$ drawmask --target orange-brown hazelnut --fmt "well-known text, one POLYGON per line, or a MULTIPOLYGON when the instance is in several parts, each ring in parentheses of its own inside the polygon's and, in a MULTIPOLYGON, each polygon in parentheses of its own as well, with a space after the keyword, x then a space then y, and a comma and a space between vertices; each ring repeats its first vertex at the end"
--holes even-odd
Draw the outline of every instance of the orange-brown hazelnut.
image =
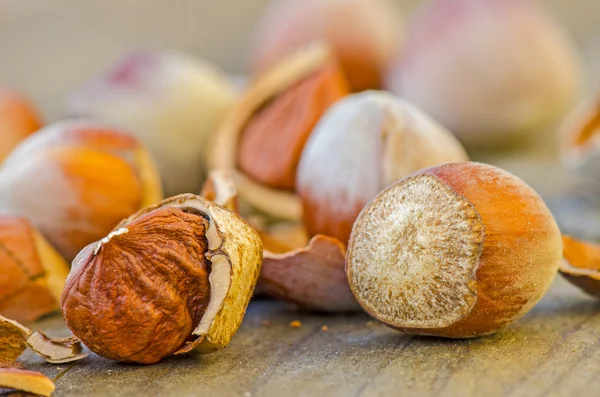
POLYGON ((347 273, 351 289, 362 307, 373 316, 391 327, 407 332, 458 338, 473 337, 493 332, 522 316, 540 300, 554 280, 562 255, 562 242, 560 232, 552 215, 540 197, 521 180, 509 173, 492 166, 476 163, 450 163, 422 170, 385 189, 363 209, 354 226, 347 253, 347 273))
POLYGON ((187 194, 170 198, 155 206, 144 209, 125 220, 103 239, 84 248, 75 259, 61 299, 61 306, 68 328, 92 351, 102 356, 119 361, 149 364, 157 362, 170 355, 189 351, 196 347, 203 352, 209 352, 225 347, 240 325, 260 271, 262 256, 262 246, 259 235, 235 214, 198 196, 187 194))
POLYGON ((25 219, 17 216, 6 214, 0 214, 0 313, 19 322, 25 322, 34 320, 59 308, 58 302, 64 285, 64 281, 69 271, 68 265, 37 230, 25 219))
POLYGON ((449 132, 410 103, 388 93, 377 91, 369 91, 348 96, 333 105, 318 124, 306 145, 301 158, 297 178, 297 190, 303 205, 303 220, 309 235, 322 234, 336 238, 346 245, 354 221, 363 207, 385 187, 422 168, 452 161, 466 161, 468 157, 461 145, 449 132))
POLYGON ((286 58, 259 77, 255 83, 247 89, 225 121, 215 139, 215 145, 210 156, 209 163, 212 169, 224 169, 235 170, 234 177, 239 189, 240 199, 261 211, 279 218, 299 219, 301 215, 301 205, 294 191, 298 163, 305 144, 317 122, 330 105, 348 93, 347 83, 328 47, 322 43, 313 43, 286 58))
POLYGON ((71 260, 84 246, 105 236, 120 220, 143 207, 159 201, 162 195, 158 175, 146 150, 133 138, 110 126, 89 120, 72 120, 49 125, 20 144, 4 162, 0 168, 0 209, 28 218, 66 260, 71 260))
POLYGON ((27 98, 17 92, 10 90, 0 89, 0 162, 22 141, 40 128, 42 123, 39 115, 37 111, 27 98))
POLYGON ((402 44, 403 34, 401 19, 392 2, 388 0, 274 0, 264 14, 259 24, 252 61, 252 66, 255 71, 263 70, 301 46, 315 40, 323 40, 328 42, 339 59, 353 91, 381 88, 383 74, 391 62, 398 54, 402 44))

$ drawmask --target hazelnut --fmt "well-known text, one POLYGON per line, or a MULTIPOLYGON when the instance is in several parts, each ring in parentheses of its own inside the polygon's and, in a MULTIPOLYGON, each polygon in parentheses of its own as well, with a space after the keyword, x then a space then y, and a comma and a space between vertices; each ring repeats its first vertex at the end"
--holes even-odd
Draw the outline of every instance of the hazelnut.
POLYGON ((91 116, 113 123, 126 129, 148 147, 157 164, 167 196, 197 192, 201 186, 207 140, 216 130, 233 104, 236 94, 235 90, 225 75, 214 66, 201 59, 180 52, 133 52, 120 59, 106 71, 92 78, 69 95, 67 103, 68 114, 79 116, 91 116))
POLYGON ((133 138, 112 127, 92 121, 72 120, 49 125, 26 140, 13 151, 0 168, 0 209, 28 218, 66 260, 71 260, 81 248, 105 235, 123 218, 143 207, 159 201, 161 196, 160 183, 153 164, 146 150, 133 138))
POLYGON ((259 24, 252 61, 252 66, 255 71, 261 71, 270 66, 299 47, 315 40, 323 40, 328 42, 339 59, 353 91, 380 88, 383 73, 401 48, 402 30, 400 17, 392 2, 385 0, 281 0, 272 2, 265 12, 259 24))
POLYGON ((92 351, 102 356, 119 361, 147 364, 155 363, 172 354, 187 352, 196 347, 203 352, 209 352, 225 347, 236 332, 242 320, 260 271, 262 248, 259 236, 235 214, 198 196, 188 194, 169 198, 159 204, 140 211, 122 222, 105 238, 84 248, 75 259, 61 299, 61 307, 68 327, 92 351))
POLYGON ((336 238, 345 244, 348 240, 353 223, 363 207, 385 187, 422 168, 451 161, 464 161, 468 159, 462 147, 450 133, 408 102, 385 92, 371 91, 348 96, 332 106, 319 123, 307 142, 300 161, 297 178, 297 191, 303 203, 303 220, 309 235, 322 234, 336 238))
POLYGON ((23 140, 41 127, 42 122, 36 110, 29 100, 22 95, 14 91, 4 89, 0 89, 0 162, 23 140))
POLYGON ((242 200, 259 210, 276 217, 287 219, 299 219, 301 215, 300 202, 293 192, 298 162, 305 143, 318 119, 332 103, 348 93, 347 85, 327 46, 322 43, 314 43, 283 60, 262 76, 248 89, 226 119, 215 139, 215 145, 209 160, 212 169, 224 169, 235 170, 234 176, 242 200))
POLYGON ((560 232, 552 215, 540 197, 521 180, 507 172, 492 166, 476 163, 449 163, 422 170, 389 187, 374 198, 363 210, 354 225, 347 252, 347 273, 351 289, 361 306, 373 316, 389 326, 407 332, 456 338, 473 337, 493 332, 522 316, 539 301, 552 283, 562 257, 562 245, 560 232))
POLYGON ((600 299, 600 246, 594 243, 578 240, 570 236, 563 235, 563 260, 560 265, 559 270, 562 275, 571 283, 590 295, 600 299))
POLYGON ((600 182, 598 178, 600 170, 600 102, 596 101, 590 104, 586 102, 573 111, 564 124, 561 131, 561 155, 563 163, 569 168, 584 177, 594 186, 600 186, 600 182))
POLYGON ((408 35, 404 54, 390 71, 387 81, 387 88, 413 102, 455 134, 465 145, 493 147, 498 144, 510 143, 542 132, 560 119, 575 99, 581 80, 580 61, 573 44, 565 31, 531 1, 513 0, 502 1, 492 0, 433 0, 426 3, 411 24, 412 28, 408 35))
POLYGON ((64 281, 69 271, 68 265, 37 230, 25 219, 17 216, 6 214, 0 214, 0 265, 3 275, 0 279, 0 313, 16 321, 25 322, 34 320, 59 308, 58 302, 64 285, 64 281))

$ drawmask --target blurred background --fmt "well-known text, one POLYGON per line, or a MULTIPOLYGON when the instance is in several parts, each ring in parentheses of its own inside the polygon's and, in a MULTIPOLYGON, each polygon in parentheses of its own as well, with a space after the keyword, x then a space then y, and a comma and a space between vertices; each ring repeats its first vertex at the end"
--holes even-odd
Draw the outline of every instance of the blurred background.
MULTIPOLYGON (((242 73, 247 62, 254 29, 269 0, 229 0, 209 1, 187 0, 168 1, 164 0, 124 0, 118 1, 92 0, 0 0, 0 49, 3 57, 0 63, 0 81, 28 93, 38 105, 47 121, 54 121, 64 113, 64 96, 92 75, 112 64, 119 56, 133 49, 179 49, 205 58, 232 74, 242 73)), ((599 91, 600 49, 600 2, 593 0, 545 0, 537 3, 562 23, 571 34, 584 58, 587 80, 583 88, 587 95, 599 91)), ((417 0, 395 0, 406 19, 421 1, 417 0)))

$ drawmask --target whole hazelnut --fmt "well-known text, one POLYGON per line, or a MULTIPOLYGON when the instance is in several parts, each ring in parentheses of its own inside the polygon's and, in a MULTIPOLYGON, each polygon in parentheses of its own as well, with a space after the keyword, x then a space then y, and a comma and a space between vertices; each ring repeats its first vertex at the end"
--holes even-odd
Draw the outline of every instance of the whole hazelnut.
POLYGON ((159 201, 161 197, 160 182, 153 163, 145 149, 136 140, 120 130, 108 125, 88 120, 70 120, 49 125, 27 139, 16 148, 0 167, 0 209, 25 217, 41 232, 63 257, 70 261, 86 245, 103 237, 123 218, 143 207, 159 201))
POLYGON ((24 218, 8 214, 0 214, 0 268, 2 272, 0 279, 0 313, 18 322, 25 322, 34 320, 59 308, 58 302, 64 285, 64 281, 69 271, 69 267, 63 259, 36 229, 24 218))
POLYGON ((4 89, 0 89, 0 162, 4 159, 19 143, 41 127, 42 122, 38 113, 31 102, 25 97, 19 93, 12 90, 4 89))
POLYGON ((345 79, 328 47, 322 43, 313 43, 286 58, 269 70, 248 88, 226 119, 215 140, 215 146, 210 155, 211 168, 235 170, 234 175, 242 201, 267 214, 286 219, 299 219, 301 212, 300 203, 294 192, 298 162, 305 144, 318 120, 330 105, 349 92, 345 79))
POLYGON ((404 54, 390 71, 387 81, 388 89, 410 100, 458 136, 463 143, 470 146, 488 146, 510 143, 542 132, 560 119, 575 99, 581 78, 580 60, 567 33, 531 1, 525 0, 431 0, 425 4, 411 25, 404 54))
POLYGON ((315 40, 324 40, 330 44, 348 79, 353 91, 359 91, 381 87, 383 73, 400 50, 403 32, 400 17, 392 2, 387 0, 280 0, 271 2, 260 21, 254 45, 255 49, 251 60, 253 69, 259 72, 264 70, 303 45, 315 40))
POLYGON ((362 307, 373 316, 389 326, 407 332, 457 338, 473 337, 494 332, 528 312, 542 297, 553 281, 562 256, 561 234, 550 211, 534 190, 512 174, 492 166, 476 163, 448 163, 419 171, 384 190, 364 208, 354 226, 347 251, 347 273, 351 289, 362 307))
POLYGON ((204 160, 207 148, 207 141, 216 130, 233 104, 236 94, 235 90, 225 75, 214 66, 203 60, 178 52, 140 52, 128 53, 107 70, 89 80, 70 94, 67 101, 67 113, 76 116, 90 116, 113 123, 125 129, 147 146, 158 166, 165 192, 169 196, 181 193, 194 193, 199 191, 205 169, 204 160))
POLYGON ((225 347, 236 332, 242 320, 260 271, 262 256, 262 245, 256 232, 235 214, 198 196, 188 194, 169 198, 157 205, 142 210, 120 223, 108 236, 84 248, 74 261, 61 300, 61 307, 68 327, 90 350, 102 356, 119 361, 147 364, 155 363, 172 354, 182 353, 197 348, 203 352, 209 352, 225 347))
POLYGON ((348 96, 332 106, 320 121, 311 135, 302 154, 297 175, 297 191, 303 205, 303 220, 309 235, 322 234, 336 238, 345 244, 348 240, 354 221, 363 207, 385 187, 422 168, 447 162, 468 160, 467 156, 461 145, 450 133, 408 102, 385 92, 370 91, 348 96))

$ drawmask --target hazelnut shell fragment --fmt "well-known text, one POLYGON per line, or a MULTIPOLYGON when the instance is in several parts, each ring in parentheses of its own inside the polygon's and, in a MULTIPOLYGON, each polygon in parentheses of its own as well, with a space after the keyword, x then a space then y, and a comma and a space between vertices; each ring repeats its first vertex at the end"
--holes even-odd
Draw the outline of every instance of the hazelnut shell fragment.
MULTIPOLYGON (((302 79, 309 76, 332 61, 332 55, 329 48, 324 43, 318 42, 303 48, 282 61, 257 79, 241 98, 225 120, 214 140, 214 146, 209 156, 209 164, 211 169, 225 169, 232 170, 234 179, 239 191, 240 199, 247 202, 257 209, 265 213, 279 218, 295 220, 300 219, 302 213, 301 204, 297 196, 291 191, 269 187, 254 180, 240 170, 237 163, 239 146, 243 132, 248 123, 257 112, 278 95, 283 93, 302 79)), ((254 155, 261 156, 261 152, 254 155)))
POLYGON ((349 288, 344 268, 345 262, 345 245, 333 238, 321 235, 317 235, 312 238, 306 247, 283 253, 277 254, 265 251, 263 265, 260 280, 262 292, 270 295, 296 304, 304 309, 329 312, 347 312, 361 310, 349 288))
POLYGON ((14 389, 34 394, 40 396, 49 396, 55 391, 55 385, 48 377, 38 372, 15 368, 0 368, 0 388, 14 389))
POLYGON ((578 240, 570 236, 563 235, 563 259, 560 265, 559 270, 562 276, 574 285, 590 295, 600 299, 600 245, 594 243, 578 240))
POLYGON ((36 229, 24 218, 8 214, 0 214, 0 264, 3 274, 0 278, 0 313, 16 321, 25 322, 34 320, 45 314, 58 310, 60 295, 64 286, 64 281, 69 271, 69 267, 63 259, 36 229))

